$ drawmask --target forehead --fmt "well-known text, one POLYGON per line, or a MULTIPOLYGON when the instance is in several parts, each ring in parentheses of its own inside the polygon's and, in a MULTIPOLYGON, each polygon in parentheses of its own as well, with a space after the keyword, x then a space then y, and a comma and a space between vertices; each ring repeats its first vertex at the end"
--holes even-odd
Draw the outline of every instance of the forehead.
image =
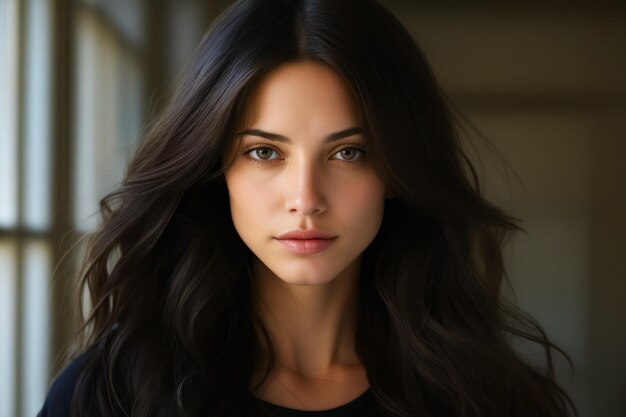
POLYGON ((338 73, 328 66, 310 61, 284 64, 262 77, 252 90, 245 105, 246 121, 249 126, 260 124, 267 128, 294 130, 336 130, 359 124, 357 108, 349 87, 338 73))

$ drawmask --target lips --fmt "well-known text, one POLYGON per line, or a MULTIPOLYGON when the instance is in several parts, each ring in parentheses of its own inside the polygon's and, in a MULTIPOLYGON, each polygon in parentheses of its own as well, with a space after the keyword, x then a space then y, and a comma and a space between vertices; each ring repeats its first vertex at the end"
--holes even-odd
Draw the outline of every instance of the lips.
POLYGON ((336 235, 317 229, 300 230, 299 229, 288 232, 276 237, 276 240, 280 243, 290 252, 297 254, 309 254, 321 252, 328 248, 337 237, 336 235))
POLYGON ((276 239, 283 240, 291 240, 295 239, 299 240, 320 239, 333 239, 337 237, 337 236, 325 231, 318 229, 306 229, 308 230, 296 229, 298 230, 293 230, 276 237, 276 239))

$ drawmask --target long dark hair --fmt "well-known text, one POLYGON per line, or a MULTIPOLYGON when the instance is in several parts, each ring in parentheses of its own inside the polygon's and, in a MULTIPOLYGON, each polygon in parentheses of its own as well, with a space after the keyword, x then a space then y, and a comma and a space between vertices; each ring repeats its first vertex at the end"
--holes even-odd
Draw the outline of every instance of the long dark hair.
POLYGON ((382 414, 393 416, 567 416, 574 403, 554 380, 551 350, 556 349, 536 322, 500 297, 500 286, 506 278, 501 249, 509 233, 520 229, 517 221, 483 198, 476 172, 459 139, 459 123, 417 44, 394 16, 373 0, 240 0, 220 16, 199 45, 194 59, 177 83, 172 98, 162 113, 149 125, 120 186, 101 200, 102 224, 90 238, 77 293, 88 290, 92 307, 79 333, 81 352, 89 352, 79 377, 72 405, 73 416, 256 416, 258 404, 249 392, 253 366, 259 359, 260 342, 255 335, 254 322, 262 326, 252 309, 251 253, 236 233, 231 219, 224 172, 230 162, 225 157, 235 144, 235 125, 242 118, 248 92, 262 76, 283 63, 310 60, 327 65, 343 77, 356 100, 372 167, 396 198, 387 199, 381 229, 363 256, 356 346, 382 414), (544 369, 525 363, 511 345, 518 338, 543 345, 547 360, 544 369))

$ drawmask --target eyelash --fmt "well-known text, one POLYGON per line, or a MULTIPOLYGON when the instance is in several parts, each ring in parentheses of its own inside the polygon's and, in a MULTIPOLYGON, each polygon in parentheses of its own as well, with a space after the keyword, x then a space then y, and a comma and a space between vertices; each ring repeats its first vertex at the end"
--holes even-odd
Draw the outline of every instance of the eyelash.
MULTIPOLYGON (((277 153, 279 152, 275 149, 267 146, 258 146, 260 147, 253 148, 243 153, 251 162, 259 164, 264 165, 272 163, 276 161, 276 159, 264 160, 252 158, 249 154, 255 151, 262 149, 267 149, 277 153)), ((357 147, 346 147, 339 150, 334 154, 336 154, 345 150, 355 150, 361 153, 361 157, 353 160, 345 160, 337 159, 341 162, 347 164, 353 164, 361 162, 366 156, 365 150, 357 147)))

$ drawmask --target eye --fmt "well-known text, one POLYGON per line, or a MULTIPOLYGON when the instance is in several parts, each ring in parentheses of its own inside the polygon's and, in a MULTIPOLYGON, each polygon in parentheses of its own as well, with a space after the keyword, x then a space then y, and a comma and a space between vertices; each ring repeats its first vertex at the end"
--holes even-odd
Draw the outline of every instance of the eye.
POLYGON ((366 156, 364 150, 354 147, 346 147, 334 154, 341 156, 340 161, 349 162, 353 162, 361 160, 366 156))
POLYGON ((259 147, 249 150, 243 154, 246 155, 254 162, 262 163, 271 161, 276 159, 270 159, 272 153, 279 154, 274 149, 267 147, 259 147))

